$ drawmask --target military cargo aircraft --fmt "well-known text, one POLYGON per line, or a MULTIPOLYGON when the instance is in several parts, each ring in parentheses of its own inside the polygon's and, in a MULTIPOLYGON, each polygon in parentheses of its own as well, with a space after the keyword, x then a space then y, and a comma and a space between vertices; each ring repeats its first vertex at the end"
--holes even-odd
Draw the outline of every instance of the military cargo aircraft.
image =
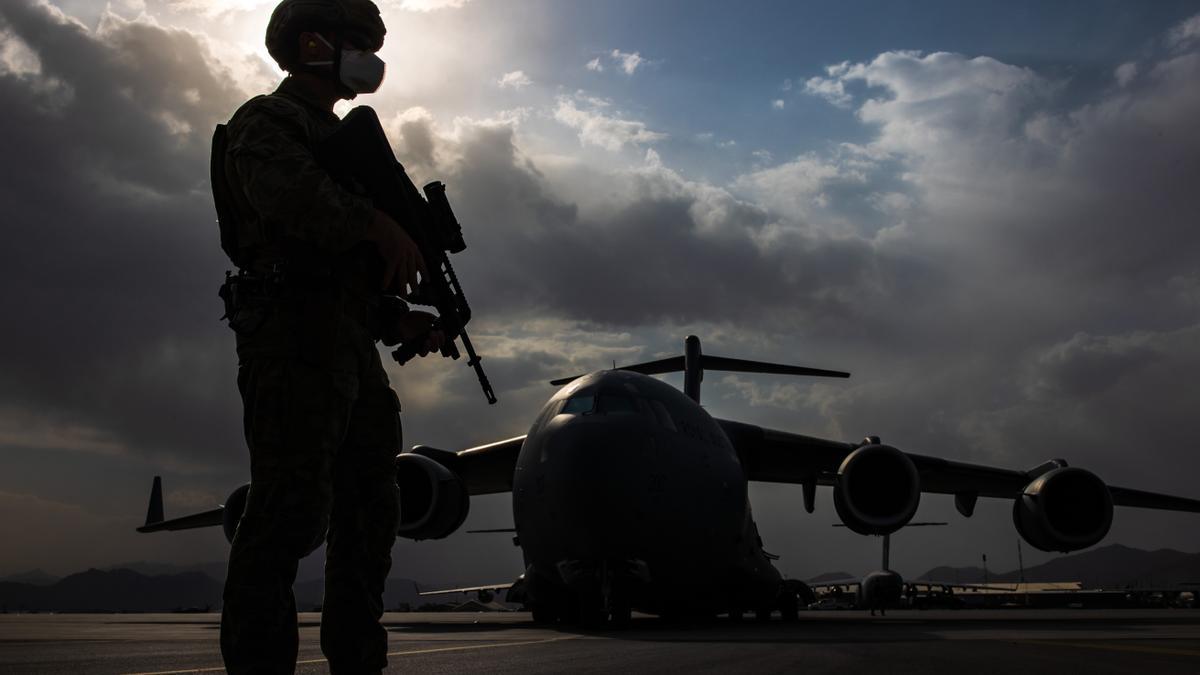
MULTIPOLYGON (((1027 471, 986 467, 901 451, 870 436, 859 442, 834 441, 714 418, 700 405, 701 381, 706 370, 848 378, 849 373, 704 355, 698 337, 688 336, 683 355, 552 382, 562 386, 545 404, 526 435, 455 452, 420 445, 397 456, 396 475, 401 501, 400 536, 417 540, 446 538, 467 518, 471 496, 512 492, 515 541, 522 549, 526 569, 515 583, 482 588, 509 588, 509 600, 526 603, 538 621, 620 624, 628 620, 632 609, 665 616, 754 612, 764 620, 777 610, 785 620, 796 616, 801 598, 811 593, 801 582, 783 579, 762 545, 748 499, 748 481, 801 484, 805 511, 813 512, 817 486, 831 486, 837 515, 847 528, 864 535, 889 535, 912 521, 923 493, 953 494, 957 510, 969 519, 980 497, 1012 499, 1014 527, 1028 543, 1043 551, 1076 551, 1096 544, 1109 533, 1114 505, 1200 513, 1200 501, 1109 485, 1092 473, 1056 458, 1027 471), (651 375, 683 371, 683 392, 651 375)), ((156 480, 144 532, 222 525, 231 538, 243 511, 248 484, 237 489, 221 508, 177 519, 163 519, 160 484, 156 480)))

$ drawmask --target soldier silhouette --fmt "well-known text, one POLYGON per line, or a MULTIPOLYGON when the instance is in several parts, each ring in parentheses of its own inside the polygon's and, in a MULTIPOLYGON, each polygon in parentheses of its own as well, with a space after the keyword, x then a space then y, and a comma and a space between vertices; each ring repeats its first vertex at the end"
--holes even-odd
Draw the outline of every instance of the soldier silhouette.
POLYGON ((244 429, 251 463, 251 488, 231 547, 221 626, 221 648, 228 673, 293 673, 298 645, 296 608, 292 590, 299 560, 327 542, 321 645, 333 673, 378 673, 386 666, 387 634, 379 622, 399 513, 393 461, 402 444, 399 401, 389 384, 374 342, 385 330, 411 340, 426 336, 425 350, 440 349, 442 335, 430 329, 434 316, 389 305, 391 314, 380 315, 380 290, 403 295, 425 268, 418 248, 400 226, 362 197, 338 185, 314 158, 315 148, 340 122, 332 111, 336 101, 375 91, 383 80, 384 64, 377 56, 386 31, 377 6, 368 0, 283 0, 274 10, 265 33, 268 52, 288 74, 275 91, 244 103, 214 139, 213 188, 221 220, 222 246, 240 270, 221 288, 239 359, 238 386, 244 403, 244 429))

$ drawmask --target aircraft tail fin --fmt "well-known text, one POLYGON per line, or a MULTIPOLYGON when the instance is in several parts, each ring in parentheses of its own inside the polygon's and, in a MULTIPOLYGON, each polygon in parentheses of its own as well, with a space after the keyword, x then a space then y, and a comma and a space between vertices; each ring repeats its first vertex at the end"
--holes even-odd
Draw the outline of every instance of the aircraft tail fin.
MULTIPOLYGON (((684 389, 688 396, 699 402, 700 382, 706 369, 732 372, 796 375, 801 376, 848 378, 851 373, 839 371, 707 355, 701 352, 699 338, 693 335, 686 338, 684 355, 616 368, 648 375, 678 372, 685 372, 684 389)), ((582 374, 550 381, 552 385, 559 386, 564 385, 582 376, 582 374)))
POLYGON ((145 526, 150 526, 164 521, 164 514, 162 493, 161 476, 155 476, 153 480, 152 488, 146 517, 145 526))
POLYGON ((154 476, 145 524, 135 529, 139 532, 145 533, 161 531, 170 531, 224 525, 224 506, 207 511, 175 518, 169 520, 165 519, 164 513, 161 476, 154 476))

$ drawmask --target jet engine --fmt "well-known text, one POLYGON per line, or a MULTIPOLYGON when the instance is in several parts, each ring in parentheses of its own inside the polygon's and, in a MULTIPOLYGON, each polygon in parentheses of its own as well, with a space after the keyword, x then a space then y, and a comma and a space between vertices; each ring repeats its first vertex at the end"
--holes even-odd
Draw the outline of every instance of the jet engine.
POLYGON ((1090 547, 1103 539, 1110 529, 1113 513, 1112 497, 1105 483, 1094 474, 1080 468, 1061 466, 1045 473, 1028 484, 1013 503, 1013 518, 1015 527, 1024 540, 1036 548, 1048 552, 1070 552, 1090 547))
POLYGON ((444 538, 454 532, 465 520, 469 511, 469 495, 465 484, 457 474, 439 462, 426 456, 412 453, 401 453, 395 460, 396 480, 400 495, 400 522, 397 532, 398 536, 416 540, 444 538))
POLYGON ((854 532, 865 535, 886 535, 901 529, 912 519, 919 505, 921 490, 919 474, 912 460, 900 450, 890 446, 873 443, 858 448, 848 455, 839 467, 834 492, 834 506, 843 523, 854 532))
POLYGON ((248 483, 234 490, 229 496, 224 504, 221 515, 223 530, 228 542, 232 543, 238 525, 245 510, 250 484, 248 483))

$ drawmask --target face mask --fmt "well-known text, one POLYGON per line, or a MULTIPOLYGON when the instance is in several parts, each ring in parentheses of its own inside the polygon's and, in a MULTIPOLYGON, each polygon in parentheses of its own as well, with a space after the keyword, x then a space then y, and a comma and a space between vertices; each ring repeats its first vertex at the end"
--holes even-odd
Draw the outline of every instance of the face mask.
MULTIPOLYGON (((385 76, 385 63, 372 52, 356 50, 343 49, 341 53, 341 60, 338 75, 341 82, 352 91, 356 93, 374 93, 380 86, 385 76)), ((318 61, 305 64, 311 66, 334 65, 334 61, 318 61)), ((327 47, 334 48, 323 36, 316 35, 327 47)))

